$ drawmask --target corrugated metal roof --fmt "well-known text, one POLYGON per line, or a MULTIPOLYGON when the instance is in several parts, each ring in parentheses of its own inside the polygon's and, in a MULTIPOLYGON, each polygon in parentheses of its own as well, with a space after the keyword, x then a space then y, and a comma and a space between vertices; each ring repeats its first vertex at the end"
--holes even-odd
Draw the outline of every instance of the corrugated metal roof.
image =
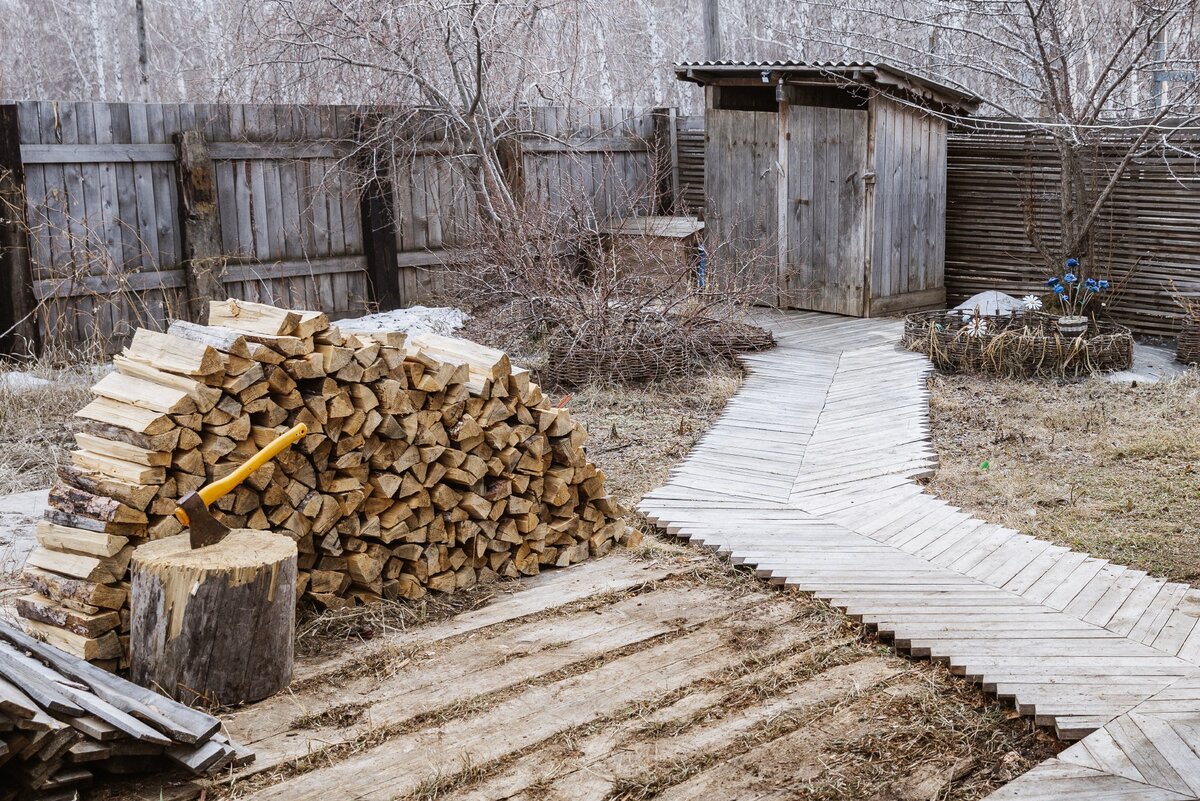
POLYGON ((720 74, 752 73, 767 70, 814 76, 835 73, 858 73, 857 78, 865 82, 878 81, 879 77, 898 79, 935 92, 949 99, 956 104, 972 110, 982 102, 982 98, 973 94, 894 66, 878 62, 856 61, 737 60, 678 61, 673 68, 678 78, 704 84, 704 76, 695 73, 710 73, 710 78, 720 74))
POLYGON ((705 61, 691 61, 677 62, 675 66, 678 71, 679 68, 712 66, 758 68, 771 67, 822 68, 834 68, 847 67, 860 68, 877 66, 872 62, 848 61, 834 61, 816 62, 785 60, 762 61, 744 60, 707 60, 705 61))

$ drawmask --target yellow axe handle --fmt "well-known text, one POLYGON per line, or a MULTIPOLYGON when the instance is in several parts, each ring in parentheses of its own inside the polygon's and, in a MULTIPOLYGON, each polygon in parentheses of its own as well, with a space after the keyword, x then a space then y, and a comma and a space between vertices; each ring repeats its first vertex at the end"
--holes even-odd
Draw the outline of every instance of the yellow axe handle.
MULTIPOLYGON (((276 438, 231 474, 200 489, 198 493, 206 507, 215 502, 233 490, 261 466, 307 434, 307 425, 299 424, 276 438)), ((188 516, 182 508, 177 508, 174 515, 184 525, 189 525, 188 516)))

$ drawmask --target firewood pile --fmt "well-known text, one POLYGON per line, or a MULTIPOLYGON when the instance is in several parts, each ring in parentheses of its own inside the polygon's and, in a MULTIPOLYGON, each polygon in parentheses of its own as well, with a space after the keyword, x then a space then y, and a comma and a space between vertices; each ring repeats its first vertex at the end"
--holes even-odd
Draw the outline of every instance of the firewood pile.
POLYGON ((14 799, 73 798, 75 789, 91 784, 96 770, 108 773, 142 773, 182 767, 197 775, 252 760, 251 754, 219 734, 219 719, 167 699, 22 633, 16 628, 0 621, 0 801, 14 799))
POLYGON ((463 340, 430 334, 352 333, 331 325, 325 315, 230 300, 211 303, 208 326, 176 321, 165 334, 141 329, 107 376, 94 386, 95 399, 77 414, 83 421, 72 465, 61 469, 24 575, 33 591, 18 602, 29 631, 70 653, 112 669, 122 667, 128 647, 128 565, 135 545, 182 532, 173 514, 179 497, 229 473, 284 430, 303 422, 309 436, 254 473, 240 488, 213 505, 214 514, 232 527, 282 531, 295 538, 300 554, 297 594, 329 609, 393 598, 418 599, 430 590, 446 593, 503 577, 527 576, 603 554, 628 536, 619 507, 606 493, 604 475, 584 456, 586 433, 565 408, 557 408, 504 353, 463 340))

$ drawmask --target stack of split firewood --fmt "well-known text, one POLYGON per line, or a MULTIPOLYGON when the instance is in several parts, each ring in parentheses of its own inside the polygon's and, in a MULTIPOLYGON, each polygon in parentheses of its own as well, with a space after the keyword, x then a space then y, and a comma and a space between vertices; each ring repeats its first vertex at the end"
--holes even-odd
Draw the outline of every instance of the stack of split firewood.
POLYGON ((79 413, 84 422, 71 466, 62 469, 25 575, 34 592, 20 600, 20 612, 34 632, 71 653, 114 667, 125 652, 127 569, 134 545, 182 531, 173 514, 179 497, 229 473, 284 430, 303 422, 311 433, 215 505, 214 512, 230 526, 290 533, 300 548, 298 592, 327 608, 391 598, 419 599, 429 590, 447 592, 503 577, 514 577, 604 554, 627 535, 616 505, 606 494, 604 475, 584 457, 586 433, 565 408, 557 408, 503 352, 458 339, 426 334, 407 339, 402 333, 351 333, 331 325, 325 315, 232 300, 211 303, 208 326, 176 321, 165 334, 141 329, 107 376, 94 387, 95 400, 79 413))
POLYGON ((155 772, 179 765, 198 775, 248 761, 253 757, 218 733, 220 720, 133 684, 26 635, 0 621, 0 801, 12 799, 75 798, 74 789, 91 784, 94 770, 115 773, 155 772))

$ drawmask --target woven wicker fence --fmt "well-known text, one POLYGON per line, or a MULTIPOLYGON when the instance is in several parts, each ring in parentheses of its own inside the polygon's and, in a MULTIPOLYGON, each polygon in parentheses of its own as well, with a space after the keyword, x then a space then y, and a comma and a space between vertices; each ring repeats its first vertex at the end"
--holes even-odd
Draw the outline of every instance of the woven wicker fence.
POLYGON ((932 311, 909 315, 905 320, 903 343, 908 349, 923 353, 940 369, 950 372, 979 372, 1011 377, 1071 377, 1127 369, 1132 366, 1133 340, 1129 330, 1116 324, 1093 321, 1085 335, 1073 338, 1063 336, 1057 329, 1055 316, 1037 312, 1020 312, 1009 315, 973 315, 959 311, 932 311))

